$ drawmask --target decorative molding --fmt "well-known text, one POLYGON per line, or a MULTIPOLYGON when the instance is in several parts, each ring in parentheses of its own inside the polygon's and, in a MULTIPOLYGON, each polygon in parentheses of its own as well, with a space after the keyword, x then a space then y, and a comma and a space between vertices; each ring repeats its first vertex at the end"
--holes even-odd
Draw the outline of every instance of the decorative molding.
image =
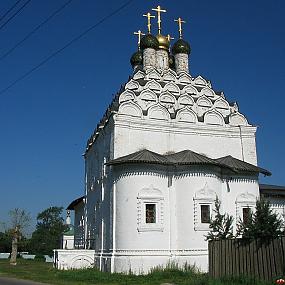
POLYGON ((149 69, 147 72, 147 79, 151 79, 160 80, 161 78, 161 76, 156 69, 149 69))
POLYGON ((178 86, 174 83, 173 82, 169 82, 164 86, 163 90, 166 91, 168 91, 174 94, 175 95, 180 95, 180 90, 178 86))
POLYGON ((149 81, 148 81, 145 86, 144 88, 147 89, 149 89, 155 92, 161 92, 161 88, 162 89, 159 83, 153 79, 149 81))
POLYGON ((204 96, 199 97, 196 103, 197 105, 197 111, 199 117, 200 115, 200 117, 204 115, 211 107, 212 109, 212 104, 211 100, 204 95, 204 96))
POLYGON ((168 109, 168 111, 175 113, 174 112, 174 108, 175 108, 177 104, 176 103, 176 99, 169 91, 165 91, 167 92, 163 92, 159 97, 159 100, 160 104, 164 106, 164 107, 168 109))
POLYGON ((248 124, 248 122, 244 115, 240 114, 242 113, 237 112, 236 113, 232 113, 229 118, 229 121, 230 125, 235 126, 247 126, 248 124))
POLYGON ((168 81, 176 81, 176 73, 170 69, 168 69, 163 75, 163 80, 168 81))
POLYGON ((144 109, 142 110, 146 110, 151 106, 157 103, 158 101, 157 95, 152 90, 148 89, 146 89, 141 92, 138 98, 139 100, 139 105, 144 109))
POLYGON ((182 72, 179 76, 179 77, 178 79, 180 83, 185 84, 189 84, 193 81, 192 80, 191 76, 187 73, 186 72, 182 72))
POLYGON ((253 194, 246 192, 247 193, 243 193, 237 196, 236 201, 236 220, 237 222, 241 219, 243 218, 243 208, 249 208, 253 211, 255 211, 255 208, 257 197, 253 194))
POLYGON ((208 97, 215 97, 215 95, 216 95, 214 91, 208 87, 204 87, 200 92, 201 95, 204 95, 208 97))
POLYGON ((194 79, 194 84, 199 85, 206 86, 207 85, 207 81, 201 76, 200 75, 194 79))
POLYGON ((236 201, 236 203, 246 203, 251 202, 255 204, 257 199, 257 197, 253 194, 246 192, 247 193, 243 193, 237 196, 236 201))
POLYGON ((130 90, 125 90, 124 92, 120 94, 119 99, 119 104, 123 103, 123 102, 135 100, 135 96, 136 97, 134 92, 130 90))
POLYGON ((140 86, 138 82, 132 79, 125 85, 125 89, 134 90, 140 89, 139 88, 140 86))
POLYGON ((141 189, 138 193, 137 198, 137 230, 140 232, 159 231, 163 231, 164 227, 164 198, 162 193, 158 188, 154 188, 154 187, 155 186, 151 185, 149 187, 141 189), (147 223, 145 222, 146 218, 145 214, 146 212, 146 204, 155 204, 156 206, 156 223, 147 223))
POLYGON ((221 98, 217 99, 214 103, 214 105, 213 105, 216 110, 221 113, 224 117, 229 115, 230 113, 230 108, 229 103, 225 100, 226 99, 221 98))
POLYGON ((122 103, 119 107, 118 114, 126 115, 129 116, 142 118, 143 115, 141 107, 137 104, 132 101, 122 103))
POLYGON ((186 93, 190 95, 194 96, 194 97, 199 95, 198 91, 194 86, 188 85, 184 87, 182 91, 182 93, 186 93))
POLYGON ((197 116, 193 110, 192 110, 187 106, 177 112, 176 119, 177 122, 196 123, 198 121, 197 116))
POLYGON ((135 80, 140 79, 144 79, 145 77, 145 73, 143 71, 139 70, 133 75, 133 79, 135 80))
POLYGON ((224 119, 221 113, 214 109, 212 109, 205 113, 204 118, 204 123, 212 125, 224 125, 225 123, 224 119))
POLYGON ((193 106, 194 104, 194 100, 191 96, 187 94, 188 95, 181 95, 178 99, 178 105, 181 109, 182 108, 186 106, 193 106))
POLYGON ((208 182, 206 182, 203 188, 196 192, 193 199, 194 201, 194 229, 197 231, 209 231, 209 224, 207 223, 201 223, 201 205, 209 205, 210 207, 210 213, 212 213, 214 205, 214 202, 217 196, 217 194, 214 190, 210 189, 207 183, 208 182))
POLYGON ((170 115, 166 108, 160 104, 158 103, 152 106, 148 109, 148 118, 150 119, 154 119, 166 121, 170 121, 170 115))

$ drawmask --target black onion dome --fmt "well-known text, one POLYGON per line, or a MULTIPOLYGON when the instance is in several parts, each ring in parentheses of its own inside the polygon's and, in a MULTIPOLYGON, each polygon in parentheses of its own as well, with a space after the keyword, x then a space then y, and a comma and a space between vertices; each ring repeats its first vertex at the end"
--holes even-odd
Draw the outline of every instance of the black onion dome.
POLYGON ((142 50, 147 48, 158 49, 159 45, 159 43, 156 37, 150 34, 146 34, 148 35, 143 36, 140 43, 140 46, 142 50))
POLYGON ((174 44, 172 48, 172 52, 174 55, 180 53, 188 54, 189 56, 191 49, 189 43, 188 43, 182 39, 178 39, 180 40, 177 40, 174 44))
POLYGON ((175 69, 175 59, 173 55, 169 55, 169 66, 171 69, 175 69))
POLYGON ((130 62, 133 68, 134 67, 138 65, 142 65, 143 61, 143 56, 141 51, 138 51, 134 53, 131 57, 130 62))

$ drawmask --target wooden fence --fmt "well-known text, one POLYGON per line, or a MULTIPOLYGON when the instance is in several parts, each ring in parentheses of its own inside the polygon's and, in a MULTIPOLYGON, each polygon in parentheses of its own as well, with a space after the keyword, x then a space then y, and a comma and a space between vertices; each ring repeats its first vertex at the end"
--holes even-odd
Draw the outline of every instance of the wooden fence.
POLYGON ((268 242, 256 240, 249 243, 241 239, 235 239, 215 241, 209 241, 209 273, 211 277, 218 278, 225 276, 250 276, 259 279, 269 281, 273 280, 278 277, 285 277, 285 237, 281 237, 268 242))

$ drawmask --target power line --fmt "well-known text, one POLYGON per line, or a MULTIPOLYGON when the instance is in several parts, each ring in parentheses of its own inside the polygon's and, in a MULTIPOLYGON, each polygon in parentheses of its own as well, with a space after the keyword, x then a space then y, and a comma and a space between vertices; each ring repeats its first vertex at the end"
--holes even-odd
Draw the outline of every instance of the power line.
POLYGON ((24 9, 27 4, 30 4, 28 3, 32 1, 31 0, 27 0, 12 16, 5 21, 7 22, 5 22, 0 26, 0 30, 5 26, 15 17, 24 9))
POLYGON ((17 43, 5 53, 1 56, 0 57, 0 61, 7 57, 10 54, 18 47, 29 38, 38 30, 48 22, 61 11, 73 1, 74 0, 70 0, 66 2, 56 10, 41 23, 37 26, 21 40, 17 43))
POLYGON ((4 14, 0 17, 0 21, 1 21, 15 8, 20 1, 21 1, 23 0, 19 0, 15 2, 4 14))
POLYGON ((65 50, 68 47, 80 39, 95 28, 119 12, 127 6, 132 2, 135 0, 130 0, 112 12, 90 27, 76 37, 74 38, 61 48, 57 50, 31 69, 27 72, 18 78, 5 88, 0 91, 0 95, 1 95, 28 76, 32 73, 50 60, 58 54, 65 50))

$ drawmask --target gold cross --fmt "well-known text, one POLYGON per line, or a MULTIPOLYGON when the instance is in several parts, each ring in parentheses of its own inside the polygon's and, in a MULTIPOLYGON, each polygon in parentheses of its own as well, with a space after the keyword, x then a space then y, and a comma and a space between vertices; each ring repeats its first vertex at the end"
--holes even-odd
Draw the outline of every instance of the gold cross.
POLYGON ((134 32, 134 35, 138 35, 138 45, 139 49, 140 47, 141 36, 145 35, 144 32, 143 34, 141 30, 138 30, 138 32, 134 32))
POLYGON ((161 12, 166 12, 166 10, 161 9, 161 8, 158 4, 157 8, 153 8, 152 10, 157 12, 157 14, 158 22, 157 20, 158 26, 158 33, 161 34, 161 12))
POLYGON ((156 17, 152 15, 148 12, 147 14, 143 14, 144 17, 147 17, 147 21, 148 25, 147 23, 148 30, 148 33, 151 33, 151 18, 155 18, 156 17))
POLYGON ((182 23, 186 23, 186 21, 182 20, 180 17, 176 20, 173 21, 178 22, 179 30, 179 36, 181 40, 182 38, 182 23))
POLYGON ((166 38, 167 38, 169 42, 175 38, 172 37, 168 34, 166 38))

